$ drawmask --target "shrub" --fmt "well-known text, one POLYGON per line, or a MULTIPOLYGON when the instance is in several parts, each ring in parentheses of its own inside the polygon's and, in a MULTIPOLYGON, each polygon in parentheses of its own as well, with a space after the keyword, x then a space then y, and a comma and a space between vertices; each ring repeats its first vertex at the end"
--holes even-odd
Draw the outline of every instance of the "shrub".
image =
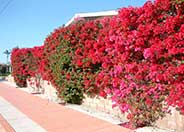
POLYGON ((184 3, 181 2, 176 4, 169 0, 158 0, 153 3, 150 1, 146 2, 144 6, 139 8, 127 7, 129 8, 123 8, 119 11, 119 15, 110 20, 108 26, 105 22, 102 32, 102 37, 99 37, 99 44, 103 44, 104 49, 101 53, 99 49, 97 51, 102 63, 102 71, 100 72, 96 81, 99 86, 103 86, 106 93, 104 96, 108 94, 112 95, 114 106, 118 106, 122 112, 129 112, 128 117, 133 127, 137 127, 146 125, 150 125, 160 117, 163 117, 165 112, 168 112, 168 105, 172 104, 174 106, 178 107, 179 110, 183 111, 183 97, 180 95, 183 94, 183 55, 184 51, 183 44, 184 7, 184 3))
POLYGON ((46 79, 52 82, 52 83, 57 89, 59 97, 63 98, 66 102, 75 103, 81 103, 83 96, 83 92, 92 92, 96 91, 94 84, 94 79, 89 79, 95 76, 96 72, 99 68, 99 64, 96 64, 95 59, 91 57, 95 56, 90 52, 94 52, 93 45, 96 40, 98 32, 99 26, 100 26, 98 21, 93 21, 87 22, 81 21, 68 27, 63 27, 56 30, 45 40, 45 62, 46 62, 44 67, 46 67, 45 71, 47 74, 46 79))
POLYGON ((37 56, 37 54, 41 54, 41 47, 36 47, 34 48, 23 48, 21 49, 17 48, 13 49, 11 56, 12 70, 12 76, 13 76, 16 83, 19 87, 26 87, 27 85, 26 80, 30 77, 34 77, 36 73, 38 73, 39 60, 40 60, 39 56, 37 56))
POLYGON ((25 87, 27 86, 26 82, 26 78, 27 79, 29 75, 28 70, 29 66, 27 62, 27 61, 31 61, 32 56, 31 51, 30 49, 24 49, 26 48, 22 49, 17 48, 13 49, 11 57, 12 69, 12 74, 16 83, 19 87, 25 87))

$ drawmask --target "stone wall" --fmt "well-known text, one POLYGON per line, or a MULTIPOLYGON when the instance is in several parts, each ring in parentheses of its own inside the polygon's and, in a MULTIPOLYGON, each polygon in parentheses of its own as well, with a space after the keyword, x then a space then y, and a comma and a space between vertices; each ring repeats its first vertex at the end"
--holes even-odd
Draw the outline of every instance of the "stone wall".
POLYGON ((53 84, 51 84, 47 81, 41 79, 39 82, 40 82, 39 85, 39 90, 38 87, 36 85, 36 79, 34 78, 30 78, 32 79, 27 80, 28 88, 30 89, 31 93, 35 93, 37 92, 43 94, 43 97, 49 100, 49 101, 56 102, 58 103, 60 100, 57 95, 57 91, 56 90, 52 85, 53 84))
POLYGON ((9 82, 14 83, 14 79, 13 76, 9 75, 4 79, 9 82))
POLYGON ((166 117, 162 118, 164 119, 159 119, 156 123, 156 125, 163 129, 167 129, 172 130, 176 132, 184 132, 184 115, 182 115, 177 111, 173 108, 171 108, 171 114, 167 114, 166 117))
MULTIPOLYGON (((92 97, 85 95, 85 100, 84 98, 83 103, 82 105, 86 106, 91 109, 108 113, 109 114, 111 114, 117 117, 122 121, 127 121, 126 116, 126 114, 122 114, 118 108, 112 108, 112 100, 111 102, 110 98, 105 99, 101 97, 97 96, 92 97)), ((177 111, 173 108, 171 108, 171 114, 167 114, 164 118, 158 120, 155 124, 158 127, 162 129, 170 130, 176 132, 184 132, 184 116, 182 115, 177 111)))
POLYGON ((58 102, 59 104, 60 99, 58 98, 56 89, 52 86, 53 85, 48 82, 49 81, 44 81, 43 84, 43 86, 42 86, 44 89, 44 93, 46 96, 46 98, 47 96, 49 100, 54 102, 58 102))
POLYGON ((96 95, 97 96, 90 96, 84 95, 85 97, 83 100, 83 101, 82 105, 86 107, 87 108, 92 109, 90 110, 104 112, 108 114, 112 115, 116 117, 120 120, 124 122, 125 121, 127 121, 126 116, 125 114, 122 114, 120 110, 118 109, 120 108, 114 107, 116 108, 112 108, 112 102, 110 98, 111 97, 108 97, 105 99, 101 97, 96 95))

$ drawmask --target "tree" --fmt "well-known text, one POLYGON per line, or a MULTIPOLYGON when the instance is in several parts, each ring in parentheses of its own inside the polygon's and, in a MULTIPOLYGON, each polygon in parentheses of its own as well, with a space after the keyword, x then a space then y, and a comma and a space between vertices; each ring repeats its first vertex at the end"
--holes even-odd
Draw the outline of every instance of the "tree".
POLYGON ((11 51, 6 49, 3 53, 7 56, 7 65, 9 62, 8 59, 9 61, 9 56, 11 53, 11 51))

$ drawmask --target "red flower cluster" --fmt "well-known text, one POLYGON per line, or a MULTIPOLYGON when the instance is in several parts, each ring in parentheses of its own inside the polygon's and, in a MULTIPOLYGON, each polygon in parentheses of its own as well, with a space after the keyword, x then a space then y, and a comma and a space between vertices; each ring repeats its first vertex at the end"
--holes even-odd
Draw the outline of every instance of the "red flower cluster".
POLYGON ((28 77, 33 77, 37 74, 40 67, 40 62, 42 55, 43 46, 41 47, 27 48, 23 48, 21 49, 17 48, 13 49, 11 56, 12 72, 12 74, 17 85, 21 87, 25 87, 27 86, 26 79, 30 78, 28 77))
POLYGON ((108 24, 104 24, 103 28, 100 32, 100 36, 97 43, 101 44, 104 50, 101 53, 99 49, 96 52, 102 63, 102 70, 96 79, 97 85, 103 87, 107 94, 111 93, 114 106, 119 106, 122 112, 127 112, 134 115, 129 119, 134 123, 135 126, 140 126, 150 124, 164 114, 167 110, 168 105, 166 103, 176 107, 184 113, 184 99, 182 95, 184 94, 184 61, 184 29, 183 31, 184 23, 184 2, 175 3, 169 0, 158 0, 153 3, 149 1, 143 7, 135 8, 130 7, 121 9, 118 16, 111 19, 108 24))
POLYGON ((12 69, 12 74, 14 77, 14 79, 17 85, 21 87, 25 87, 27 84, 26 85, 26 80, 29 75, 28 71, 29 67, 29 64, 27 63, 28 59, 31 59, 31 49, 20 49, 17 48, 13 49, 11 57, 12 69))

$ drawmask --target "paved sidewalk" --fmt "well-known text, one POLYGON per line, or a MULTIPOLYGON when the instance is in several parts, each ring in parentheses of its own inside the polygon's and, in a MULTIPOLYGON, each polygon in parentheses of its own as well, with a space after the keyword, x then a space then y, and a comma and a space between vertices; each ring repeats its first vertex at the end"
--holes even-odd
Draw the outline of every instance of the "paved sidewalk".
MULTIPOLYGON (((7 84, 0 82, 0 96, 3 98, 23 113, 34 122, 36 122, 38 126, 40 126, 48 132, 131 132, 130 130, 110 123, 79 112, 74 110, 55 103, 49 102, 48 101, 32 95, 15 88, 15 87, 7 85, 7 84)), ((7 119, 6 120, 9 122, 7 119)))
POLYGON ((16 132, 14 130, 2 116, 0 113, 0 132, 16 132))
POLYGON ((27 116, 20 111, 15 107, 12 105, 7 101, 1 97, 0 98, 0 112, 3 117, 7 120, 10 126, 12 126, 13 129, 17 131, 15 132, 38 132, 36 131, 41 132, 46 132, 46 130, 45 130, 35 122, 33 121, 27 116))

